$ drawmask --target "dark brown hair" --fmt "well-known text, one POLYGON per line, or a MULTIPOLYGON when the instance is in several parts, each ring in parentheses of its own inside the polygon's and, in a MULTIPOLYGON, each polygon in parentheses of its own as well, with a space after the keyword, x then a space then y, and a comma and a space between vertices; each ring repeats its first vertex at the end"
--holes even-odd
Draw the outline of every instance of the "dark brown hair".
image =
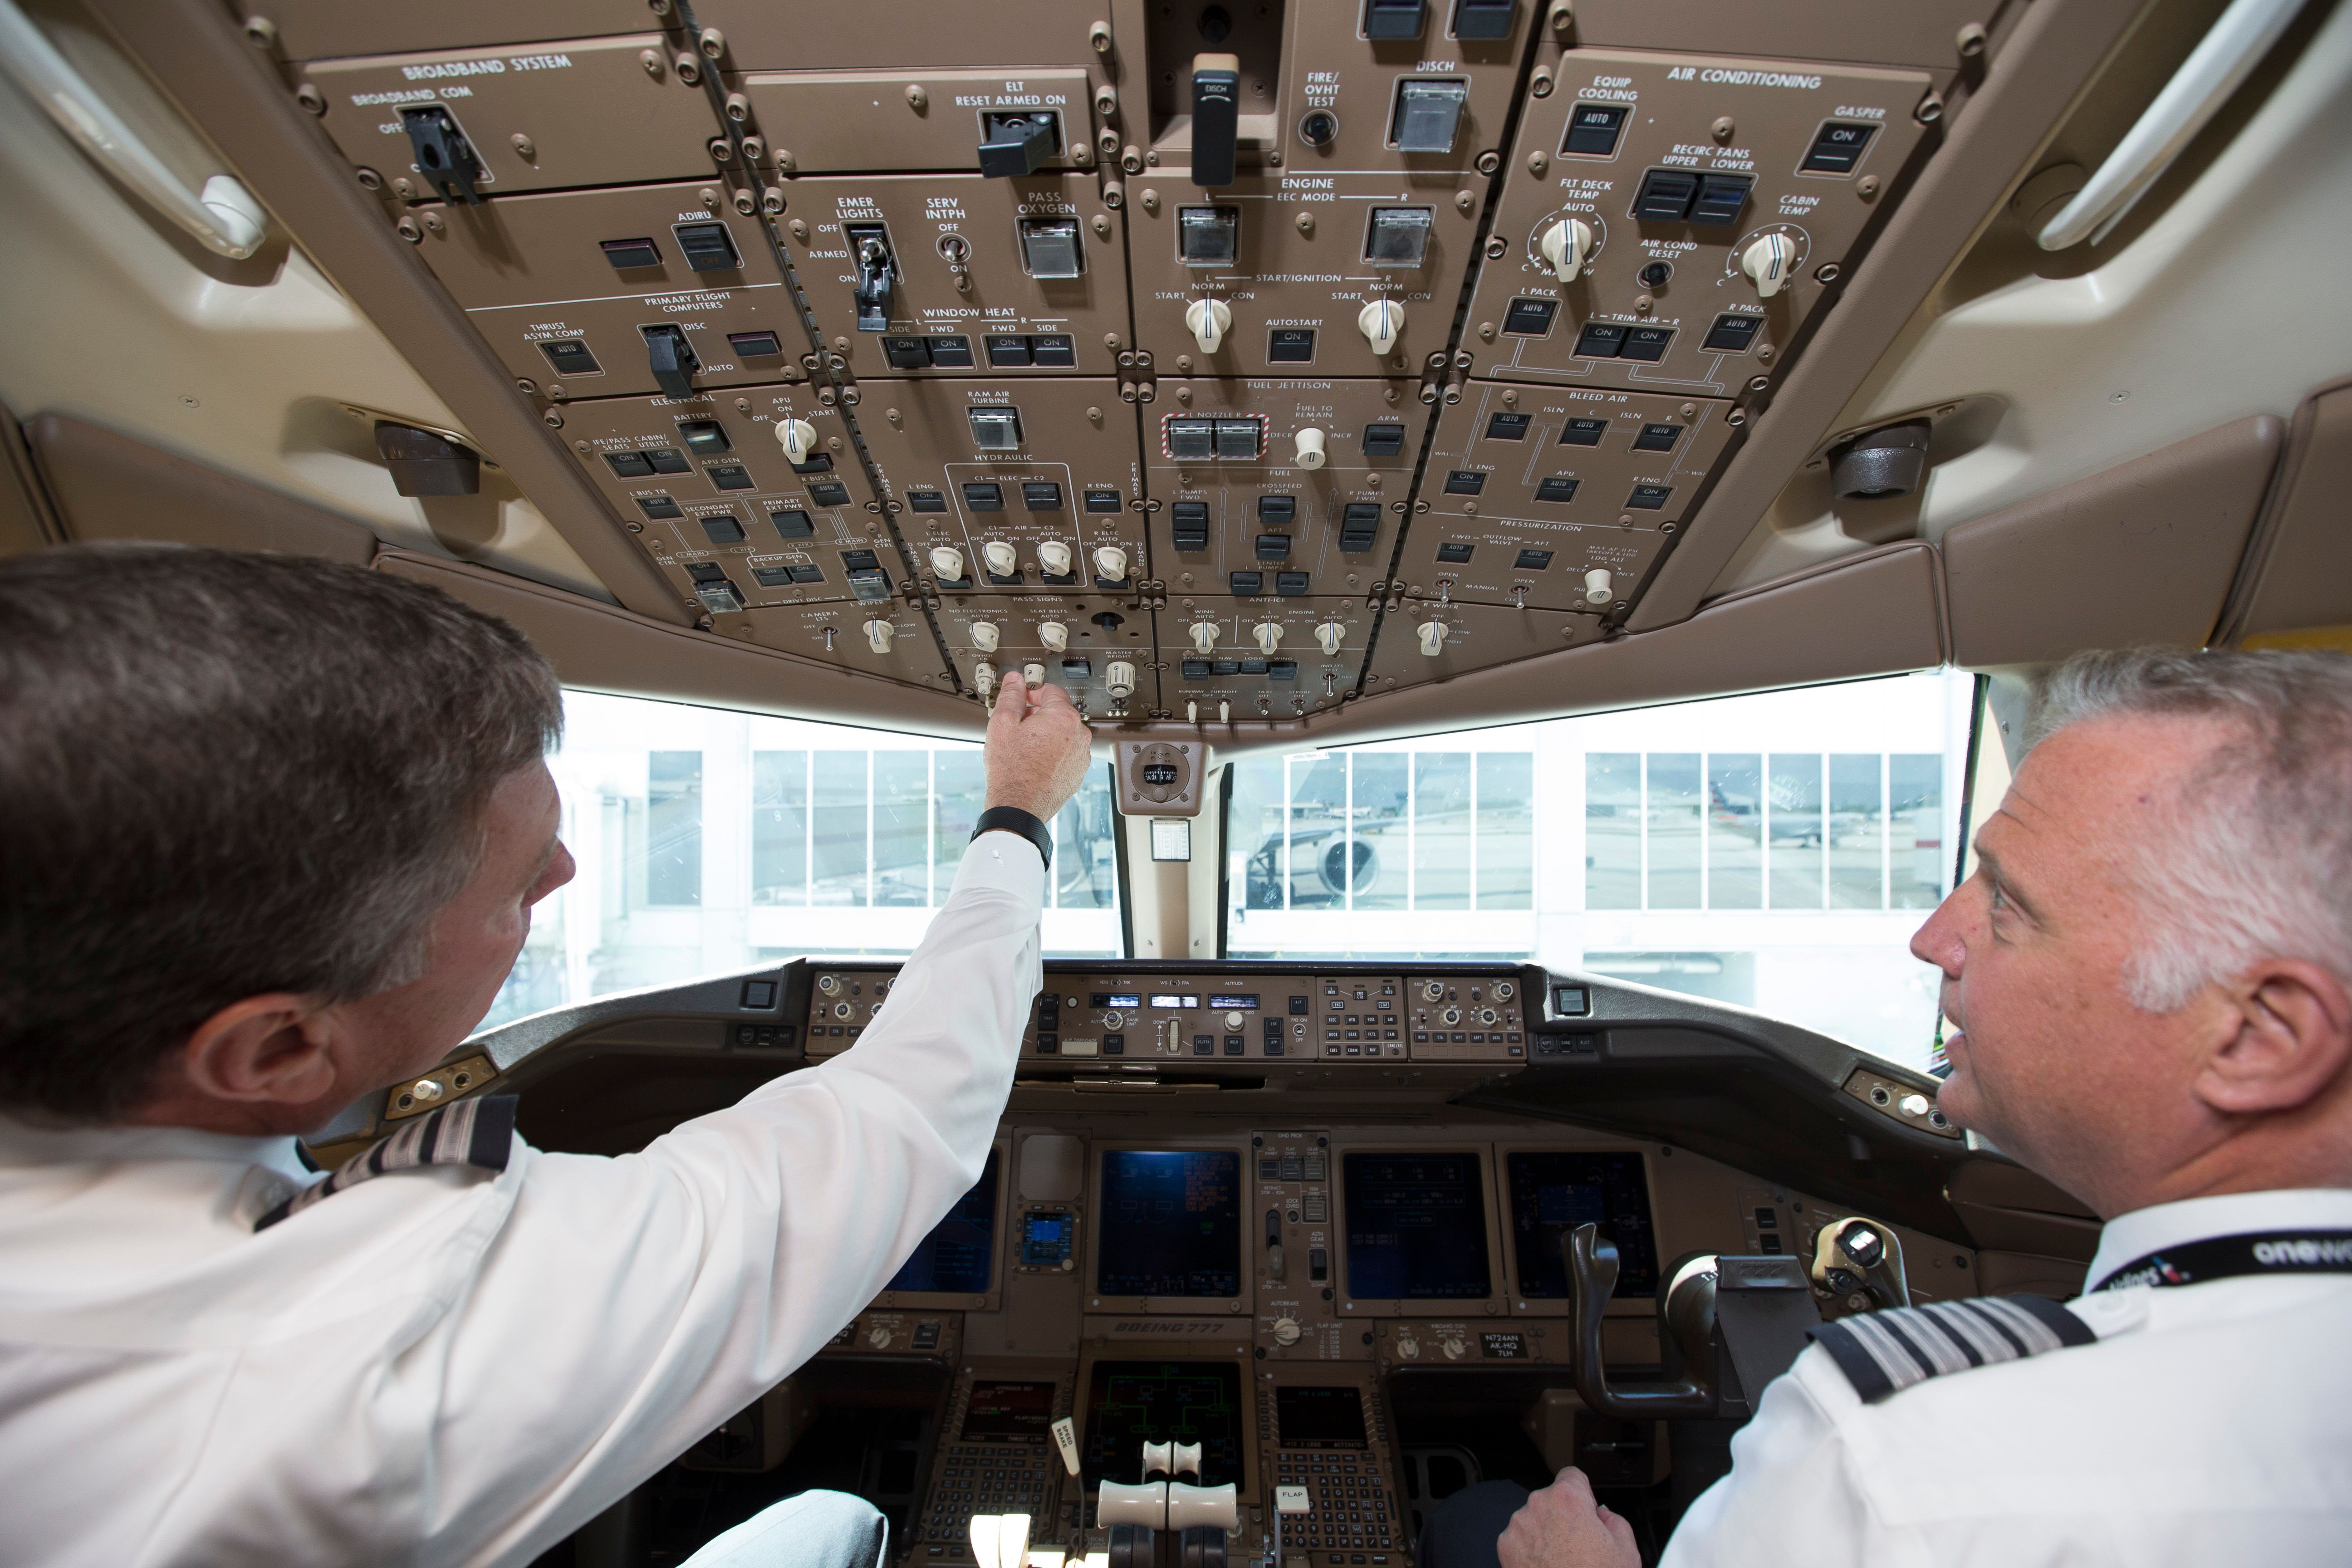
POLYGON ((480 858, 479 816, 498 782, 540 759, 562 730, 561 692, 551 669, 515 627, 434 589, 351 566, 300 558, 152 544, 99 544, 44 550, 0 561, 0 1103, 61 1118, 105 1121, 142 1098, 161 1060, 211 1014, 242 997, 277 990, 346 1001, 404 984, 422 972, 431 917, 462 887, 480 858))

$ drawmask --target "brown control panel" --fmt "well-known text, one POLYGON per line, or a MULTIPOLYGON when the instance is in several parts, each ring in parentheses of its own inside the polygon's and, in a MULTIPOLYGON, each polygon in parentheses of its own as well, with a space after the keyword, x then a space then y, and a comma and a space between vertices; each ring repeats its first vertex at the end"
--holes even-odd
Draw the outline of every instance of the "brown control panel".
POLYGON ((988 700, 1010 668, 1064 686, 1095 723, 1224 726, 1286 718, 1598 640, 1622 622, 1699 510, 1756 398, 1781 375, 1927 160, 1973 17, 1955 4, 1887 10, 1831 0, 1767 26, 1728 0, 1667 8, 1509 0, 1282 0, 1266 6, 865 4, 417 5, 381 16, 300 0, 272 17, 288 81, 402 237, 602 493, 613 516, 709 629, 874 677, 988 700))

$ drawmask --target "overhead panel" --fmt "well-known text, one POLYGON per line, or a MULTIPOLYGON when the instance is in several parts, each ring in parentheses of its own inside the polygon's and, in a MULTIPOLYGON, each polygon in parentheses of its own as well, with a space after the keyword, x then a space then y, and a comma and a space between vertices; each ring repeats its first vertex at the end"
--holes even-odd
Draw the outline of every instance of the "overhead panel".
POLYGON ((473 0, 409 0, 398 6, 353 5, 346 0, 278 0, 267 13, 280 46, 291 60, 316 61, 333 57, 390 54, 399 50, 453 49, 521 42, 643 33, 661 19, 640 0, 504 0, 493 6, 473 0))
POLYGON ((1370 599, 1328 595, 1286 596, 1273 591, 1269 573, 1266 591, 1246 596, 1213 594, 1173 596, 1160 616, 1165 662, 1162 686, 1174 714, 1197 722, 1291 718, 1335 707, 1358 687, 1377 616, 1370 599))
POLYGON ((938 613, 942 633, 961 685, 967 690, 992 695, 1007 673, 1019 672, 1027 683, 1057 686, 1090 718, 1124 707, 1157 708, 1162 683, 1156 661, 1155 614, 1120 595, 1069 595, 1037 586, 1025 592, 943 595, 938 613))

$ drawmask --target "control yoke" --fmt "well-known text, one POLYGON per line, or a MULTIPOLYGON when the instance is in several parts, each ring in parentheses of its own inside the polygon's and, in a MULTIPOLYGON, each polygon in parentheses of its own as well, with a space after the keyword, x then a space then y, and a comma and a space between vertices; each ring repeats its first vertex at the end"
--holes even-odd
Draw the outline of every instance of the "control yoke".
POLYGON ((1619 1277, 1619 1258, 1614 1245, 1601 1238, 1597 1225, 1589 1222, 1573 1228, 1563 1243, 1573 1298, 1575 1320, 1573 1377, 1578 1394, 1590 1411, 1626 1419, 1709 1416, 1717 1413, 1714 1343, 1717 1323, 1715 1258, 1704 1254, 1685 1261, 1658 1299, 1659 1338, 1671 1370, 1680 1372, 1676 1381, 1611 1387, 1604 1373, 1601 1338, 1603 1315, 1619 1277))

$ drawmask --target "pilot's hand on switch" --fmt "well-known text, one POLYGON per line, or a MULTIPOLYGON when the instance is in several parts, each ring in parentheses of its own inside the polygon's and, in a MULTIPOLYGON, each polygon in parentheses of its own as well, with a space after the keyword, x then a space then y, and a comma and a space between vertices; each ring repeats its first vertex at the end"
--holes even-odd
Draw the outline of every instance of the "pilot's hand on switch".
POLYGON ((1560 1470, 1552 1486, 1534 1493, 1509 1521, 1496 1543, 1501 1568, 1639 1568, 1640 1557, 1629 1522, 1596 1502, 1589 1481, 1581 1471, 1572 1467, 1560 1470))
POLYGON ((1005 673, 991 719, 985 750, 986 806, 1014 806, 1049 822, 1078 788, 1091 763, 1091 733, 1063 689, 1049 684, 1030 687, 1016 669, 1005 673))

